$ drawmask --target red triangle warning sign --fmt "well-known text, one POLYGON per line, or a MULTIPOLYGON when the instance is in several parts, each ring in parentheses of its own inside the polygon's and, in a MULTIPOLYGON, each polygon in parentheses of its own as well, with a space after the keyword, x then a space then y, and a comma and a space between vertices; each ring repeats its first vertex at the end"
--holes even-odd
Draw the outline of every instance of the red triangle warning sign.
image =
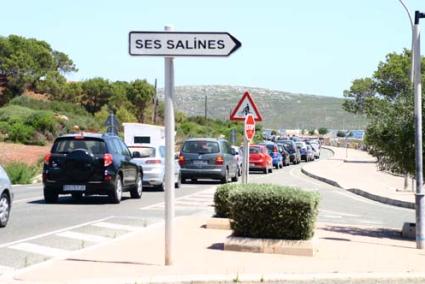
POLYGON ((260 113, 249 92, 245 92, 235 108, 232 112, 230 116, 230 120, 245 120, 246 115, 251 113, 254 117, 255 121, 262 121, 262 117, 260 113))

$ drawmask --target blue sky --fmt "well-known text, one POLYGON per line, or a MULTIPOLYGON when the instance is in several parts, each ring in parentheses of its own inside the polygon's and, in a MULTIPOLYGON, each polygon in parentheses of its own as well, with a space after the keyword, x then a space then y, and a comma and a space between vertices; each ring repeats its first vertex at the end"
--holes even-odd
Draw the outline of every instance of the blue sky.
MULTIPOLYGON (((171 24, 178 31, 228 31, 242 42, 242 47, 228 58, 176 58, 175 63, 175 85, 225 84, 267 88, 284 91, 342 97, 343 90, 349 88, 352 80, 370 75, 389 52, 399 52, 405 47, 410 47, 411 31, 407 15, 397 0, 335 0, 227 1, 222 0, 210 1, 124 0, 120 1, 92 0, 55 1, 51 0, 37 1, 14 0, 2 2, 2 15, 0 19, 0 35, 16 34, 48 41, 54 49, 67 53, 77 65, 80 71, 67 77, 72 80, 81 80, 99 76, 114 80, 132 80, 143 77, 152 83, 158 77, 159 87, 163 85, 163 58, 134 57, 128 56, 128 32, 132 30, 163 30, 164 25, 171 24)), ((425 0, 404 0, 411 10, 425 10, 425 0)), ((425 19, 421 25, 425 31, 425 19)))

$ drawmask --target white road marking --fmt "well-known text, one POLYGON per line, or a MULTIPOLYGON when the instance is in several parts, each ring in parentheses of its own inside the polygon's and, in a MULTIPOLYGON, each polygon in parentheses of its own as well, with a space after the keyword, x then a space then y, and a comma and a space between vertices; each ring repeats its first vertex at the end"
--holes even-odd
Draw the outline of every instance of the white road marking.
POLYGON ((143 227, 132 226, 106 222, 96 222, 98 223, 93 223, 90 225, 94 226, 104 228, 120 230, 129 231, 137 231, 143 228, 143 227))
POLYGON ((6 273, 8 273, 12 271, 17 270, 15 268, 7 266, 0 265, 0 275, 6 273))
MULTIPOLYGON (((175 199, 175 202, 193 197, 203 196, 209 193, 212 201, 216 189, 215 185, 214 187, 210 187, 204 190, 187 195, 185 195, 175 199)), ((154 204, 139 208, 141 209, 139 210, 143 210, 156 209, 163 208, 165 203, 164 202, 161 202, 154 204)))
POLYGON ((336 215, 332 215, 326 214, 328 215, 323 215, 320 217, 326 218, 337 219, 341 219, 342 217, 343 216, 336 215))
POLYGON ((345 216, 350 217, 361 217, 361 215, 345 213, 341 212, 333 211, 332 210, 320 209, 319 212, 323 213, 327 213, 329 214, 345 216))
POLYGON ((55 234, 62 232, 71 230, 85 226, 90 225, 94 223, 105 221, 110 219, 114 217, 113 216, 109 216, 109 217, 104 218, 84 223, 60 229, 37 235, 23 239, 6 243, 0 245, 0 248, 8 247, 19 243, 26 242, 55 234))
POLYGON ((19 250, 32 253, 48 256, 53 257, 61 256, 66 254, 70 252, 71 251, 61 249, 53 248, 36 244, 31 243, 27 243, 23 242, 25 243, 21 243, 10 246, 7 248, 19 250))
POLYGON ((55 235, 57 236, 78 240, 93 242, 98 243, 104 242, 110 240, 111 240, 111 238, 105 237, 89 234, 82 233, 70 231, 65 231, 67 232, 62 232, 55 235))
POLYGON ((358 221, 365 224, 378 225, 383 225, 383 223, 378 221, 364 220, 360 220, 358 221))

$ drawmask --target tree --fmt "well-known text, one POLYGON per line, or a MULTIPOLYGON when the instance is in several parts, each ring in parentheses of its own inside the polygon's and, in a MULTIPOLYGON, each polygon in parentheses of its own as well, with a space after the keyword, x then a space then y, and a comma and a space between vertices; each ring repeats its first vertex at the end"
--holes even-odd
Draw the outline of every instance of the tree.
MULTIPOLYGON (((0 77, 6 81, 6 92, 12 96, 20 95, 26 89, 34 89, 39 81, 48 77, 52 84, 54 79, 59 79, 53 84, 60 84, 64 82, 55 72, 67 73, 77 70, 71 59, 64 53, 53 50, 48 43, 34 39, 29 39, 11 34, 9 37, 0 37, 0 77)), ((59 89, 55 87, 54 90, 59 89)))
POLYGON ((344 97, 348 99, 346 99, 343 104, 343 108, 348 112, 359 114, 364 114, 365 102, 369 97, 373 97, 376 93, 374 82, 371 78, 363 78, 361 79, 357 79, 353 81, 352 85, 349 90, 344 90, 344 97))
POLYGON ((346 132, 344 131, 339 130, 339 132, 338 130, 336 136, 340 138, 346 137, 346 132))
POLYGON ((155 90, 153 86, 149 84, 146 80, 136 80, 130 83, 128 93, 128 98, 130 102, 134 105, 135 109, 135 113, 137 118, 139 122, 144 122, 144 112, 147 104, 152 102, 152 99, 155 93, 155 90))
MULTIPOLYGON (((410 79, 410 68, 411 60, 409 51, 405 50, 401 54, 393 53, 387 54, 385 62, 380 62, 377 69, 371 78, 361 79, 361 81, 354 81, 352 86, 347 93, 354 94, 350 97, 346 96, 351 101, 346 104, 352 106, 349 108, 343 107, 347 110, 354 113, 364 113, 367 117, 369 122, 366 131, 365 141, 370 150, 371 154, 377 157, 380 168, 396 173, 403 174, 408 173, 414 176, 415 172, 414 127, 414 115, 413 94, 410 79), (361 91, 355 92, 351 90, 359 90, 361 91)), ((422 57, 422 67, 424 68, 425 61, 422 57)))
POLYGON ((318 129, 318 133, 321 135, 325 135, 329 132, 327 128, 322 127, 318 129))
POLYGON ((99 77, 84 81, 81 86, 82 86, 82 90, 81 105, 86 108, 89 113, 94 114, 100 110, 103 106, 107 104, 112 95, 112 89, 110 84, 108 80, 99 77))

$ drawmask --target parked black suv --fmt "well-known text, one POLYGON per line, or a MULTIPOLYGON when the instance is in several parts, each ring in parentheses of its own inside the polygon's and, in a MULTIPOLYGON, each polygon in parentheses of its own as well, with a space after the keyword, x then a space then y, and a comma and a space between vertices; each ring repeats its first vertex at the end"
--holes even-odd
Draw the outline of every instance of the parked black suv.
POLYGON ((47 155, 44 160, 43 176, 44 192, 44 196, 46 203, 53 203, 57 202, 59 194, 71 194, 73 198, 78 199, 85 195, 108 195, 113 203, 120 203, 123 191, 130 191, 131 198, 141 198, 143 174, 142 168, 132 161, 132 158, 136 158, 140 157, 140 153, 136 152, 132 154, 127 147, 118 136, 107 134, 83 133, 77 134, 69 134, 57 138, 52 146, 51 153, 47 155))

